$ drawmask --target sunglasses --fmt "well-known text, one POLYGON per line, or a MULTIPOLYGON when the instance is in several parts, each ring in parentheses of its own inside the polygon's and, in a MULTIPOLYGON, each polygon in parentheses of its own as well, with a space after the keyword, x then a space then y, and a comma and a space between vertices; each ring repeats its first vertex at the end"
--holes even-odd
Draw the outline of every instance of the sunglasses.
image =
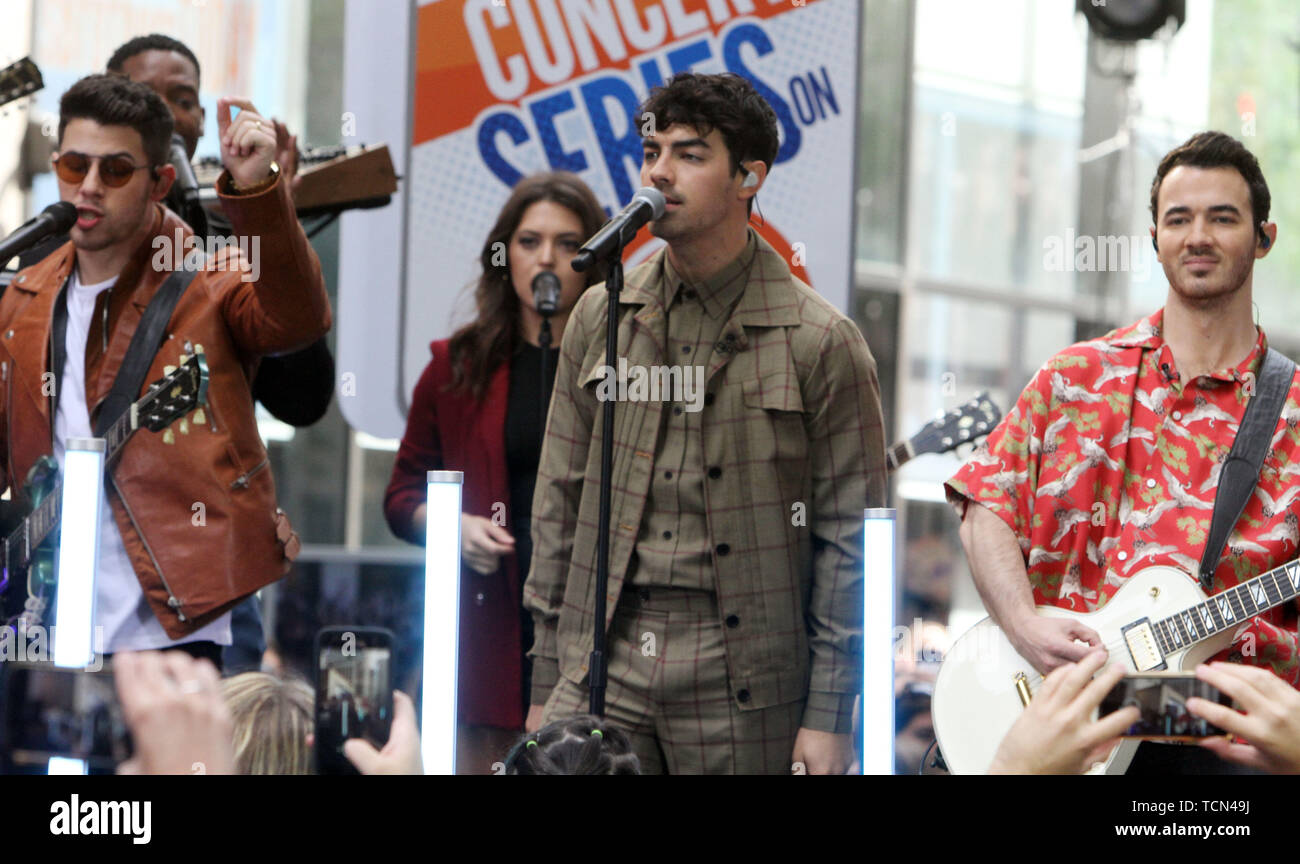
POLYGON ((105 186, 112 188, 122 187, 130 181, 135 171, 153 168, 146 165, 136 166, 129 156, 122 154, 106 156, 91 156, 73 151, 69 151, 59 155, 54 161, 56 172, 61 181, 71 184, 80 184, 87 177, 92 161, 99 160, 99 177, 105 186))

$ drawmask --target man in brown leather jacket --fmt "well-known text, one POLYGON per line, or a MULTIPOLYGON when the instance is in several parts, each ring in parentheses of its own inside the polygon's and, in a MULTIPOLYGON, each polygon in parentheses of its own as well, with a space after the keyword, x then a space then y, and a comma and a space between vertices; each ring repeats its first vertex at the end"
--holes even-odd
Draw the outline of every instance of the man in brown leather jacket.
MULTIPOLYGON (((219 646, 230 643, 229 609, 243 597, 282 576, 298 545, 276 505, 274 485, 255 421, 248 379, 258 356, 301 348, 329 330, 331 315, 318 261, 293 213, 290 197, 274 163, 275 130, 246 100, 222 99, 218 104, 222 159, 227 169, 217 184, 223 207, 249 255, 231 246, 208 258, 176 305, 145 381, 155 381, 187 351, 202 346, 210 371, 208 403, 166 434, 141 430, 128 440, 108 473, 96 597, 96 624, 103 627, 104 651, 178 647, 219 662, 219 646)), ((92 75, 78 82, 62 97, 57 168, 61 199, 77 205, 78 219, 68 244, 18 275, 0 300, 0 449, 4 478, 16 495, 31 465, 43 454, 62 455, 64 439, 87 435, 114 381, 144 309, 189 249, 171 247, 191 233, 187 225, 160 204, 175 177, 167 158, 172 130, 172 115, 153 89, 118 76, 92 75), (66 351, 52 352, 55 302, 62 292, 67 299, 66 351), (51 355, 67 357, 62 369, 52 369, 51 355)))

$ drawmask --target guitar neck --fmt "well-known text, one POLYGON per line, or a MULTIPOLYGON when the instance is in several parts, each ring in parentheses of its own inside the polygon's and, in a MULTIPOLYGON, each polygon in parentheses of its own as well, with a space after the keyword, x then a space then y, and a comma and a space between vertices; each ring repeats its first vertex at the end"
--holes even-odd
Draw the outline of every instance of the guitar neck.
POLYGON ((905 440, 897 443, 888 448, 886 452, 886 461, 888 471, 892 472, 896 470, 911 459, 915 455, 909 441, 905 440))
POLYGON ((1203 602, 1164 619, 1152 623, 1152 628, 1163 653, 1167 655, 1239 626, 1257 615, 1296 597, 1300 590, 1300 562, 1294 560, 1213 596, 1203 602))
MULTIPOLYGON (((15 530, 7 537, 6 548, 12 557, 15 551, 21 552, 22 563, 30 561, 32 553, 47 539, 59 522, 59 507, 62 485, 61 480, 56 480, 51 490, 15 530)), ((106 431, 105 465, 110 464, 136 429, 134 421, 137 406, 132 404, 106 431)))

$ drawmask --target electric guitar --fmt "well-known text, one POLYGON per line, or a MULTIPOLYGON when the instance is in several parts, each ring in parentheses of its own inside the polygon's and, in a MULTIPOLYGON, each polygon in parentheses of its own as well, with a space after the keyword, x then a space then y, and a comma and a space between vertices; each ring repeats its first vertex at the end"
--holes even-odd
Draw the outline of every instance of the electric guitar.
MULTIPOLYGON (((1190 670, 1232 643, 1235 633, 1257 615, 1300 595, 1300 561, 1292 561, 1208 598, 1196 578, 1173 566, 1151 566, 1135 572, 1102 608, 1090 613, 1078 613, 1051 606, 1038 606, 1039 616, 1074 619, 1098 632, 1112 662, 1123 662, 1130 672, 1190 670)), ((1043 679, 1016 651, 992 618, 986 618, 956 640, 940 668, 931 705, 934 728, 943 757, 951 773, 986 773, 1000 743, 1043 679)), ((1123 773, 1131 760, 1138 741, 1125 738, 1105 762, 1104 773, 1123 773)))
POLYGON ((987 391, 982 391, 965 404, 949 411, 928 423, 915 435, 888 448, 886 455, 887 470, 891 473, 917 456, 929 453, 938 454, 945 453, 989 434, 1001 419, 1001 411, 990 399, 987 391))
MULTIPOLYGON (((38 626, 55 581, 53 541, 60 521, 61 484, 56 461, 48 454, 38 459, 28 474, 23 488, 32 509, 15 529, 6 533, 0 550, 3 572, 0 576, 0 595, 3 599, 5 621, 25 627, 38 626), (19 592, 7 590, 11 582, 25 581, 27 600, 21 613, 15 611, 19 592)), ((144 396, 129 406, 106 431, 105 468, 111 466, 125 444, 140 427, 175 437, 168 425, 181 418, 183 433, 189 430, 186 415, 193 411, 195 425, 207 422, 200 407, 206 404, 209 371, 201 346, 194 346, 194 355, 182 355, 179 367, 168 367, 166 376, 151 384, 144 396)))

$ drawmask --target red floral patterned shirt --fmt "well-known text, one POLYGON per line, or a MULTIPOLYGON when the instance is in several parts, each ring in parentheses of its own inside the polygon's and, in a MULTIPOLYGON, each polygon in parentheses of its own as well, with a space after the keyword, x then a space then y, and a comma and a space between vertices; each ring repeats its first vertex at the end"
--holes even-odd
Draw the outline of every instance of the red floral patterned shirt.
MULTIPOLYGON (((1024 553, 1035 602, 1086 612, 1102 607, 1130 575, 1150 565, 1174 565, 1195 579, 1208 532, 1221 464, 1228 454, 1267 344, 1262 330, 1252 351, 1238 366, 1187 382, 1178 377, 1171 351, 1161 337, 1162 309, 1137 324, 1070 347, 1051 358, 1036 374, 1002 422, 947 483, 947 497, 962 517, 969 499, 990 508, 1015 532, 1024 553)), ((1300 376, 1297 371, 1257 486, 1219 559, 1211 595, 1297 557, 1300 532, 1300 376)), ((1300 686, 1295 604, 1286 603, 1250 620, 1220 657, 1270 668, 1294 686, 1300 686)))

